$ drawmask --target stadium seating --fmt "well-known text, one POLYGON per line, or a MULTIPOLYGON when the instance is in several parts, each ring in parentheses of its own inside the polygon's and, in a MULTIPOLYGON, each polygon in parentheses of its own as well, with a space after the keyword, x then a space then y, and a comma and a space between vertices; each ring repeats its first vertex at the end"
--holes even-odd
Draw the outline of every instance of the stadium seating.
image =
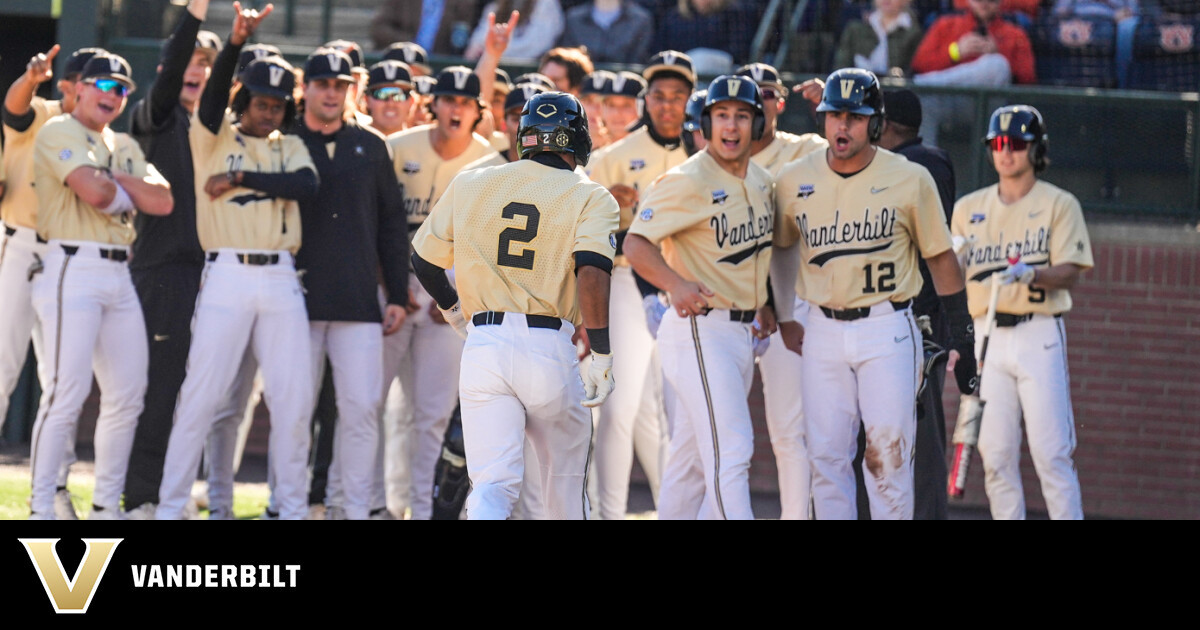
POLYGON ((1134 33, 1132 44, 1132 58, 1124 86, 1130 89, 1157 90, 1184 92, 1200 91, 1200 49, 1197 45, 1196 36, 1200 28, 1200 16, 1193 15, 1174 18, 1158 18, 1143 16, 1134 33))
POLYGON ((1039 83, 1060 86, 1110 88, 1117 86, 1116 59, 1116 25, 1111 19, 1099 17, 1071 17, 1041 16, 1034 25, 1031 35, 1039 83))

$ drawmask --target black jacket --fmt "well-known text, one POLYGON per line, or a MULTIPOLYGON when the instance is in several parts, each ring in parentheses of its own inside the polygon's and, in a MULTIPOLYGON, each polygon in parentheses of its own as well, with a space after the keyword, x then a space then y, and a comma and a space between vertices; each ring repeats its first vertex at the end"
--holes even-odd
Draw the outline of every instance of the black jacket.
MULTIPOLYGON (((936 184, 948 226, 956 198, 956 189, 955 176, 952 163, 947 152, 939 148, 923 145, 920 136, 894 148, 893 152, 905 156, 909 161, 925 167, 931 174, 936 184)), ((914 301, 914 312, 918 315, 929 315, 934 333, 934 340, 944 346, 948 341, 949 332, 946 326, 941 304, 937 296, 927 264, 922 259, 919 265, 923 281, 922 291, 914 301)))
POLYGON ((360 127, 352 118, 332 137, 310 129, 299 120, 295 133, 303 139, 316 166, 321 184, 315 200, 301 201, 302 245, 297 257, 297 268, 303 270, 309 319, 315 321, 346 321, 379 322, 383 319, 376 294, 381 271, 389 304, 403 305, 407 304, 408 258, 409 243, 401 186, 395 175, 390 149, 382 135, 373 129, 360 127), (336 142, 333 160, 329 156, 325 143, 332 138, 336 142))

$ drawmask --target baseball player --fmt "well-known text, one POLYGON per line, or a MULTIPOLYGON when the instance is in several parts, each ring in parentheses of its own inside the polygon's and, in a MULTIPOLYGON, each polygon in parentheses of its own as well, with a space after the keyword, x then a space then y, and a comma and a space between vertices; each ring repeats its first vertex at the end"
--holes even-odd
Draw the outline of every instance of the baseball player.
POLYGON ((883 98, 876 75, 861 69, 840 69, 828 77, 817 113, 829 148, 785 165, 776 182, 775 197, 785 218, 771 275, 786 347, 804 355, 801 384, 815 517, 822 519, 854 519, 856 515, 855 483, 852 468, 860 416, 868 437, 864 464, 872 519, 911 519, 913 515, 913 478, 911 457, 916 427, 915 411, 923 353, 921 339, 910 305, 921 287, 916 258, 924 257, 948 315, 954 348, 962 355, 955 372, 961 387, 968 388, 975 378, 973 335, 958 264, 951 246, 935 184, 926 169, 872 144, 879 136, 883 122, 883 98), (790 313, 796 295, 812 303, 807 330, 790 313))
POLYGON ((1022 421, 1049 514, 1054 519, 1083 519, 1080 486, 1072 456, 1076 438, 1069 380, 1065 328, 1062 317, 1072 306, 1070 291, 1082 272, 1094 266, 1088 233, 1077 197, 1037 177, 1048 166, 1046 123, 1037 109, 1023 104, 1000 107, 991 116, 985 142, 1000 182, 965 196, 955 205, 951 233, 965 241, 965 268, 970 311, 980 325, 986 312, 993 273, 998 275, 1001 288, 979 395, 985 401, 978 446, 985 470, 985 485, 993 519, 1024 519, 1026 512, 1019 467, 1022 421))
POLYGON ((371 126, 385 136, 400 132, 406 128, 413 102, 411 68, 404 63, 390 60, 384 60, 370 67, 366 88, 365 102, 371 121, 371 126))
MULTIPOLYGON (((681 140, 689 157, 702 150, 707 146, 707 141, 704 137, 701 125, 701 117, 707 95, 707 89, 701 89, 692 93, 685 108, 685 120, 682 126, 681 140)), ((657 324, 651 324, 654 333, 657 329, 657 324)))
POLYGON ((246 349, 251 347, 262 372, 265 398, 272 414, 269 456, 281 519, 302 519, 306 514, 308 430, 314 400, 308 318, 293 258, 302 241, 298 203, 308 201, 317 193, 317 173, 302 139, 279 133, 295 116, 293 68, 280 58, 270 57, 250 63, 243 73, 241 86, 227 114, 228 91, 236 65, 236 55, 222 51, 189 132, 196 178, 198 240, 206 252, 206 265, 196 306, 186 374, 168 444, 156 518, 166 520, 180 519, 200 459, 204 438, 213 422, 222 396, 231 388, 246 349))
MULTIPOLYGON (((601 407, 596 440, 596 465, 600 518, 623 520, 627 506, 629 477, 635 452, 648 478, 652 493, 657 500, 666 455, 667 427, 663 405, 662 380, 653 339, 645 325, 642 293, 624 256, 617 257, 613 276, 609 318, 615 323, 613 345, 617 372, 623 375, 623 386, 601 407)), ((618 253, 626 230, 633 224, 639 205, 639 198, 659 176, 688 159, 680 140, 686 103, 696 82, 690 58, 674 50, 654 54, 643 74, 648 84, 645 96, 648 124, 599 152, 588 168, 592 180, 606 187, 616 197, 621 211, 618 253)), ((650 286, 646 300, 658 301, 657 290, 650 286)))
MULTIPOLYGON (((434 125, 409 129, 390 138, 396 175, 404 189, 404 202, 410 233, 420 227, 451 181, 465 166, 494 152, 485 140, 473 131, 486 105, 479 98, 479 77, 466 67, 454 65, 439 72, 431 106, 436 121, 434 125)), ((400 352, 409 366, 410 382, 404 385, 406 405, 412 409, 414 432, 412 479, 414 494, 411 507, 413 520, 428 520, 431 515, 431 496, 434 470, 449 419, 457 401, 459 365, 462 353, 462 341, 442 319, 431 296, 419 287, 414 286, 415 305, 421 308, 407 318, 398 335, 393 352, 400 352)), ((413 278, 409 286, 418 284, 413 278)))
POLYGON ((413 93, 414 97, 414 103, 410 111, 410 120, 408 124, 409 128, 432 123, 433 117, 430 108, 437 83, 437 77, 420 75, 413 77, 414 87, 413 93))
POLYGON ((639 110, 639 97, 646 88, 648 83, 640 76, 628 71, 620 71, 605 85, 606 89, 601 102, 601 119, 612 142, 619 141, 627 136, 640 117, 639 110))
POLYGON ((108 125, 122 114, 133 85, 129 64, 119 56, 97 52, 83 68, 73 111, 46 121, 34 142, 34 185, 38 200, 37 232, 47 242, 44 271, 33 280, 32 299, 44 332, 44 357, 38 368, 44 389, 31 445, 32 491, 32 519, 53 519, 56 481, 69 438, 74 434, 82 407, 91 390, 93 369, 101 390, 101 410, 96 427, 96 481, 91 519, 120 520, 120 498, 137 420, 146 390, 148 352, 141 309, 126 263, 135 234, 131 215, 137 211, 161 215, 170 214, 173 202, 169 185, 145 159, 141 150, 129 136, 113 132, 108 125))
MULTIPOLYGON (((34 95, 38 85, 52 78, 52 65, 59 49, 57 45, 46 53, 35 55, 29 62, 25 73, 12 84, 6 94, 3 112, 5 151, 0 167, 5 173, 5 191, 0 200, 0 217, 5 231, 0 246, 0 321, 7 322, 0 330, 0 428, 7 414, 9 401, 27 357, 31 339, 38 364, 43 358, 42 330, 31 300, 30 268, 46 257, 46 243, 36 233, 38 200, 33 184, 33 153, 36 134, 50 117, 73 111, 79 78, 86 62, 101 49, 87 48, 75 52, 65 63, 64 76, 56 84, 64 99, 57 101, 48 101, 34 95)), ((67 486, 69 467, 75 460, 75 433, 70 433, 64 452, 54 500, 56 519, 73 520, 77 518, 67 486)))
POLYGON ((329 479, 329 495, 343 495, 346 517, 361 520, 387 511, 382 476, 375 478, 376 460, 382 463, 378 412, 384 392, 382 380, 383 336, 397 332, 406 317, 408 240, 400 190, 383 136, 345 116, 345 93, 353 82, 350 58, 331 49, 319 49, 308 57, 304 71, 305 113, 296 133, 304 140, 323 183, 315 200, 300 205, 306 239, 297 259, 297 268, 305 273, 307 309, 310 323, 314 389, 320 387, 327 355, 332 367, 337 403, 337 420, 329 479), (382 272, 388 298, 381 323, 377 294, 377 269, 382 272))
POLYGON ((389 45, 385 50, 383 56, 383 60, 394 60, 404 62, 411 67, 414 77, 427 76, 434 74, 427 60, 427 52, 422 46, 411 42, 396 42, 389 45))
POLYGON ((658 331, 665 391, 674 396, 669 459, 663 477, 659 515, 663 519, 753 519, 749 487, 749 469, 754 443, 748 400, 754 366, 754 339, 767 337, 775 328, 774 312, 767 304, 771 246, 776 218, 770 173, 750 162, 751 143, 764 132, 765 120, 760 92, 751 79, 723 74, 709 85, 701 121, 708 146, 662 176, 649 191, 625 241, 626 252, 636 271, 668 294, 671 304, 658 331), (751 328, 757 316, 761 329, 751 328))
POLYGON ((358 108, 363 93, 370 74, 364 63, 364 52, 360 45, 350 40, 338 39, 323 44, 320 48, 331 48, 346 54, 351 61, 352 66, 351 75, 353 79, 350 84, 346 94, 347 106, 344 110, 344 115, 354 117, 360 127, 369 127, 371 123, 370 116, 358 108))
POLYGON ((467 338, 463 353, 460 395, 468 472, 473 486, 466 504, 469 519, 502 519, 509 518, 521 487, 526 434, 534 447, 539 465, 545 517, 555 519, 587 519, 588 509, 585 491, 592 425, 588 408, 601 404, 613 387, 607 299, 617 225, 617 205, 605 189, 573 170, 589 161, 590 145, 587 116, 577 98, 556 92, 534 95, 522 115, 518 139, 521 161, 459 174, 415 236, 413 262, 419 278, 448 321, 467 338), (592 348, 592 363, 581 382, 572 334, 580 322, 586 327, 592 348), (459 293, 450 286, 444 271, 452 266, 458 268, 459 293))
POLYGON ((496 151, 505 151, 508 147, 508 140, 504 127, 503 105, 505 98, 514 85, 506 71, 499 68, 500 60, 509 43, 520 17, 519 11, 512 11, 507 22, 498 24, 494 13, 489 13, 486 19, 486 33, 483 53, 477 61, 475 72, 479 79, 481 96, 488 101, 488 106, 477 128, 477 132, 486 139, 496 151))
POLYGON ((596 70, 586 76, 579 90, 581 101, 590 121, 593 121, 590 127, 594 149, 598 149, 611 144, 612 139, 606 128, 602 115, 602 103, 604 95, 611 89, 610 84, 616 74, 605 70, 596 70))

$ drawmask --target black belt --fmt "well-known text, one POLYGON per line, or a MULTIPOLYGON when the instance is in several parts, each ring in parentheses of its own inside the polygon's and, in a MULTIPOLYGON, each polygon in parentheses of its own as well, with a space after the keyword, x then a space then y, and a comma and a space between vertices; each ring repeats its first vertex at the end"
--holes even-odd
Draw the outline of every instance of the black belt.
MULTIPOLYGON (((17 231, 15 227, 9 226, 6 225, 4 229, 6 236, 11 237, 15 235, 17 231)), ((48 242, 39 235, 41 234, 35 234, 36 242, 46 244, 48 242)))
MULTIPOLYGON (((562 320, 555 317, 536 315, 525 315, 527 326, 531 328, 536 328, 560 330, 562 326, 562 320)), ((495 325, 499 325, 504 321, 505 312, 488 311, 476 313, 472 318, 472 323, 476 326, 495 325)))
MULTIPOLYGON (((108 249, 100 248, 98 251, 101 258, 116 262, 125 262, 129 255, 127 250, 119 249, 108 249)), ((79 249, 79 246, 61 245, 64 252, 69 256, 75 256, 79 249)))
MULTIPOLYGON (((244 253, 237 253, 236 256, 239 263, 258 266, 273 265, 280 263, 280 254, 244 253)), ((215 261, 218 257, 218 252, 209 252, 207 258, 209 262, 215 261)))
MULTIPOLYGON (((750 310, 729 310, 730 320, 731 322, 749 323, 754 321, 756 316, 756 311, 750 310)), ((705 309, 704 314, 706 317, 713 309, 705 309)))
MULTIPOLYGON (((1013 327, 1024 322, 1029 321, 1034 318, 1035 314, 1031 314, 1017 315, 1005 313, 996 313, 995 320, 997 327, 1013 327)), ((1055 318, 1061 318, 1061 313, 1052 315, 1055 318)))
MULTIPOLYGON (((829 318, 841 321, 852 321, 868 317, 871 311, 871 307, 854 308, 842 310, 838 310, 820 306, 820 310, 829 318)), ((912 305, 912 300, 910 299, 903 302, 889 302, 895 311, 899 311, 908 308, 912 305)))

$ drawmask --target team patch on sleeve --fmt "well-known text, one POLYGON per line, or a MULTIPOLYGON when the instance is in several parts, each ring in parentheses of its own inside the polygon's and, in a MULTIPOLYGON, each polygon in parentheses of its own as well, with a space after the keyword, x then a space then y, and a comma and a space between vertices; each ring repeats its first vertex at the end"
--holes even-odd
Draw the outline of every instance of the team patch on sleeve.
POLYGON ((800 184, 799 189, 797 196, 802 199, 808 199, 815 192, 813 184, 800 184))
POLYGON ((982 223, 986 218, 985 214, 979 213, 975 213, 971 215, 970 224, 975 224, 982 223))
POLYGON ((615 233, 610 233, 609 237, 609 241, 610 245, 613 249, 617 249, 617 241, 615 233))
POLYGON ((404 165, 403 171, 407 174, 414 174, 420 171, 420 163, 413 161, 406 161, 404 165))
POLYGON ((63 149, 58 155, 60 161, 66 161, 70 159, 74 153, 69 149, 63 149))
POLYGON ((642 221, 649 221, 653 218, 654 214, 651 208, 648 207, 641 210, 639 216, 642 221))
POLYGON ((630 162, 630 171, 640 171, 646 167, 645 160, 641 159, 632 159, 630 162))

